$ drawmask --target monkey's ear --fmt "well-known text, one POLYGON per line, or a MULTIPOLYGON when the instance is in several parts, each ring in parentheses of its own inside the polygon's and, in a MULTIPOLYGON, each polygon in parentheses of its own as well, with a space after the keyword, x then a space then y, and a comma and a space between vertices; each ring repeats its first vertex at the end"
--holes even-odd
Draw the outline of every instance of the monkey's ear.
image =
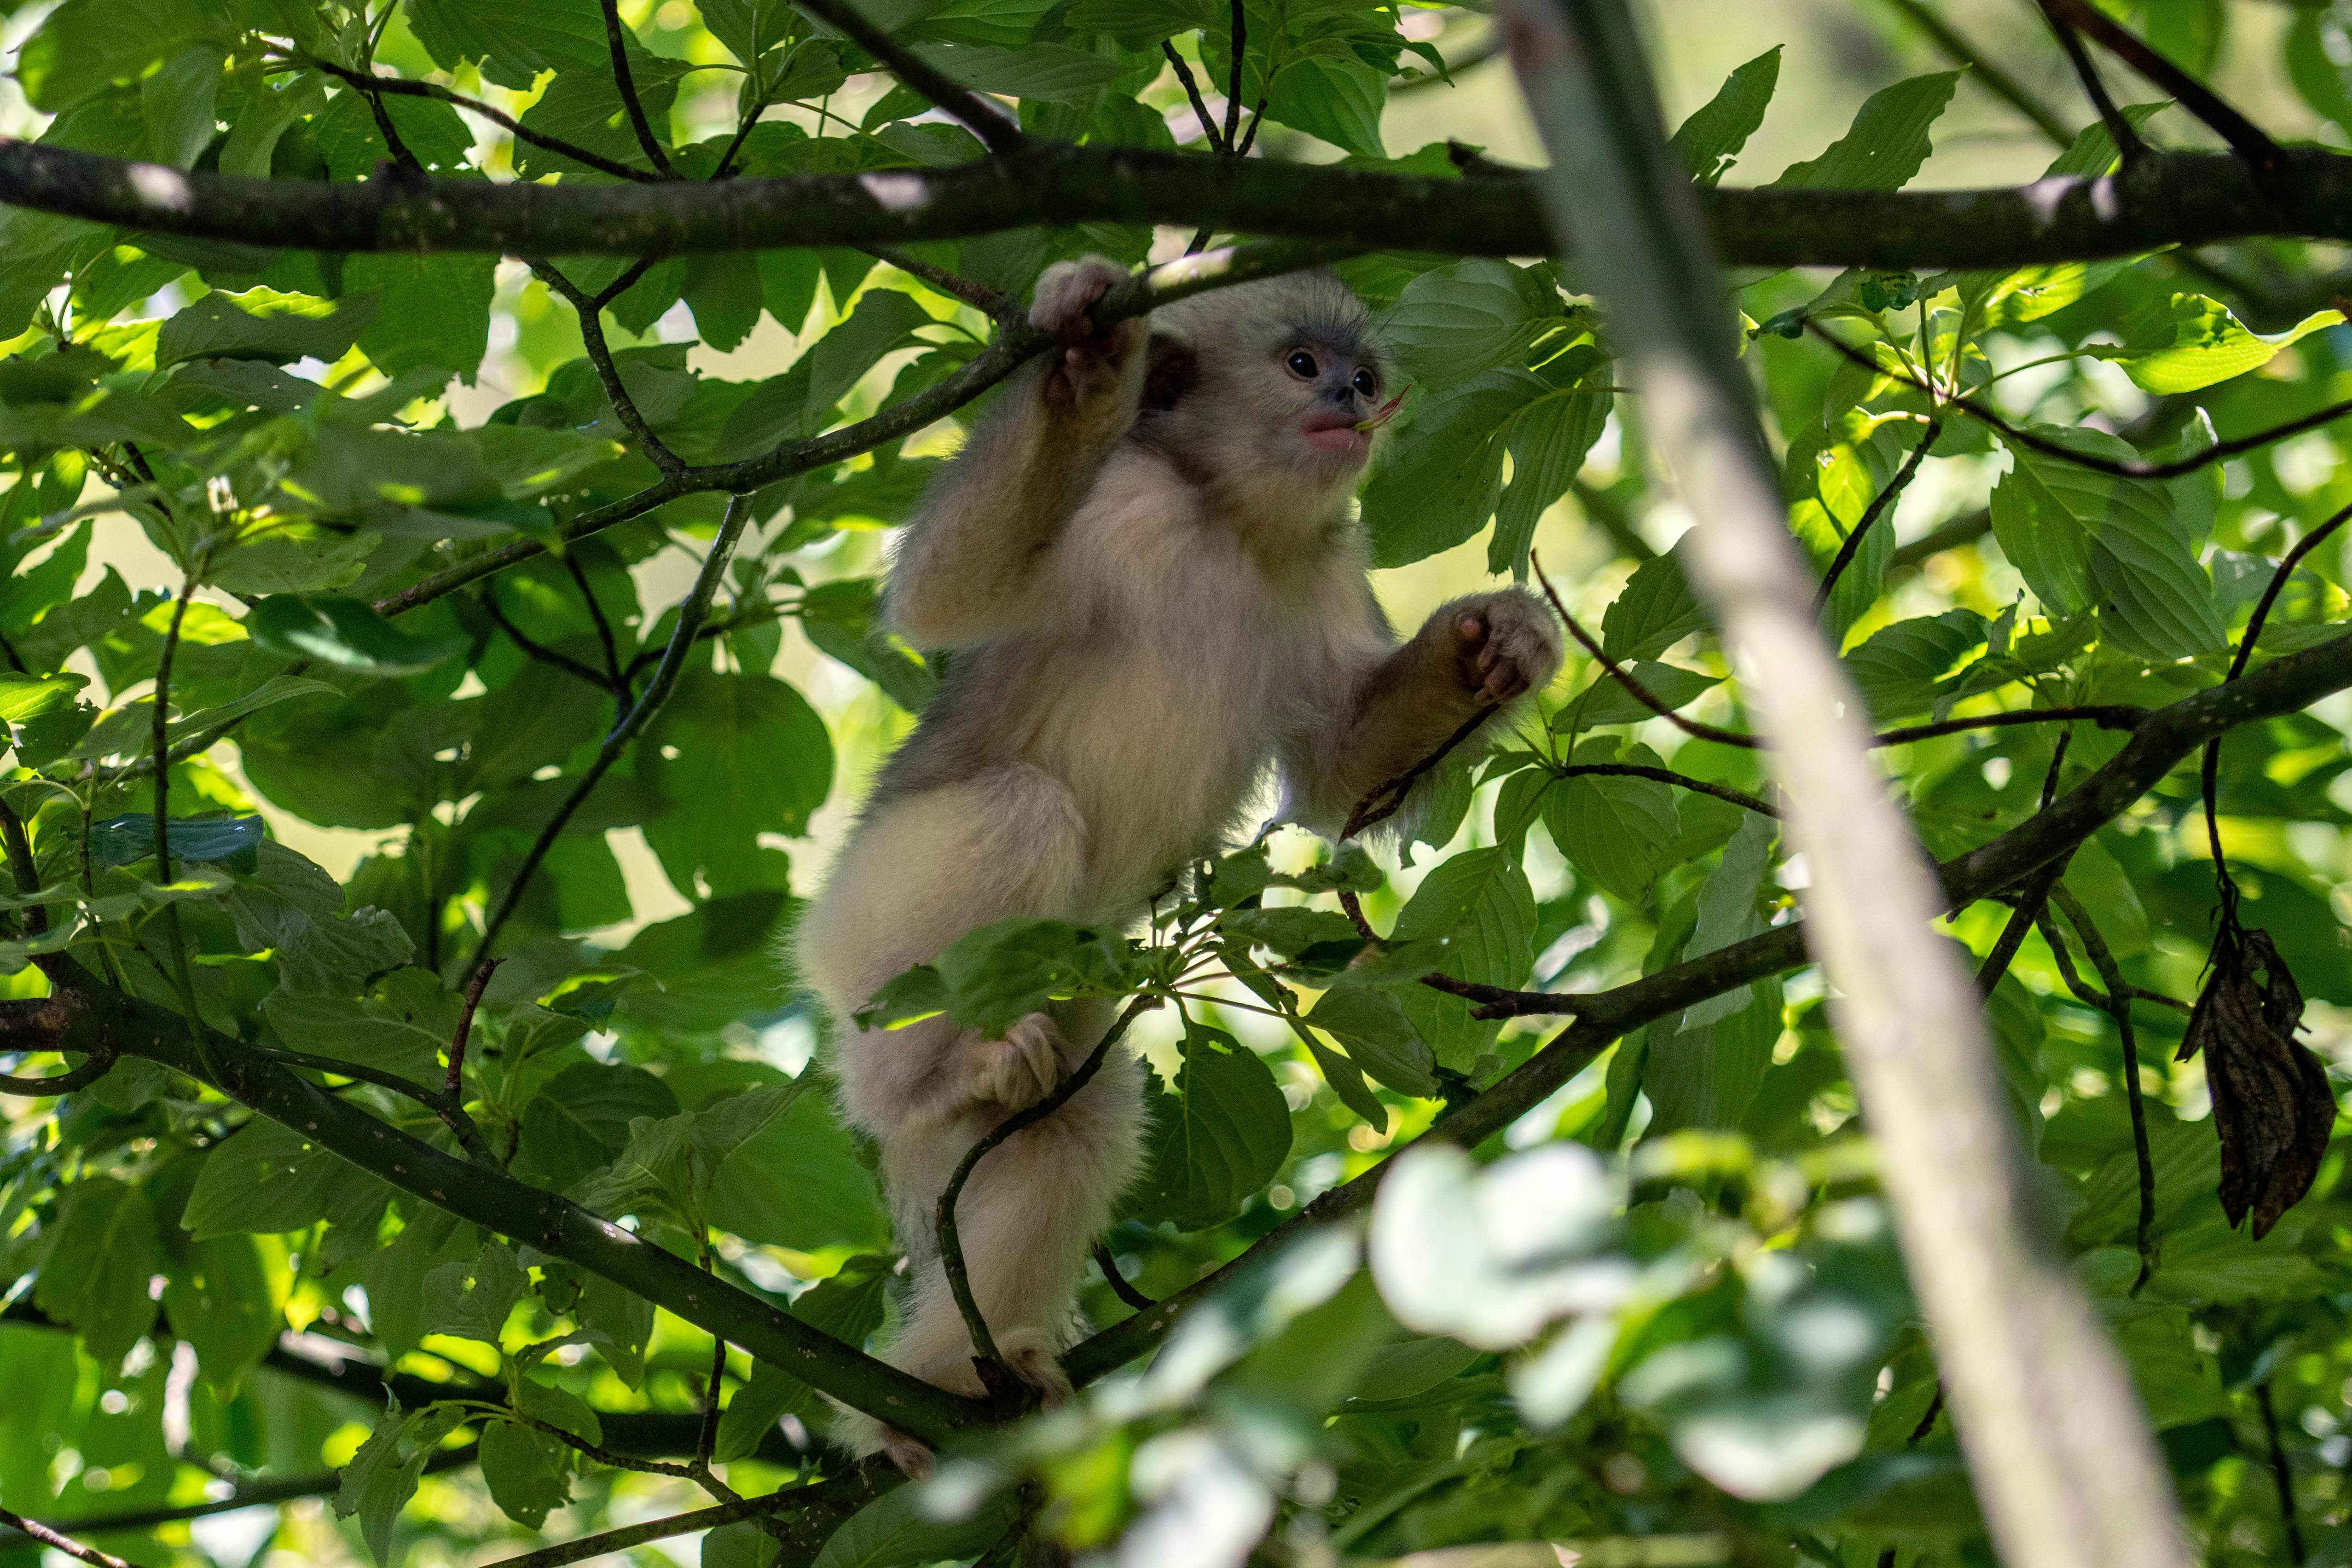
POLYGON ((1148 367, 1140 406, 1147 411, 1170 411, 1197 384, 1198 367, 1190 350, 1179 340, 1164 334, 1154 334, 1150 340, 1147 351, 1148 367))

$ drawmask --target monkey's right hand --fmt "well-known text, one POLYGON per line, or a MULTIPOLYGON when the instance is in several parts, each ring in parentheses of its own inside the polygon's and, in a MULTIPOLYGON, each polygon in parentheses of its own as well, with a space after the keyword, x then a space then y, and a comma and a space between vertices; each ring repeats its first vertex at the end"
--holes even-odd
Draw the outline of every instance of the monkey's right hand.
POLYGON ((1046 407, 1057 415, 1107 413, 1120 406, 1125 372, 1147 340, 1148 322, 1136 317, 1098 328, 1088 312, 1110 288, 1130 277, 1127 269, 1105 256, 1089 256, 1049 267, 1039 278, 1030 313, 1031 325, 1054 335, 1060 347, 1058 360, 1050 355, 1041 392, 1046 407))
POLYGON ((982 1039, 977 1030, 968 1032, 958 1044, 966 1054, 972 1098, 1016 1112, 1027 1108, 1052 1092, 1065 1076, 1059 1030, 1047 1015, 1035 1011, 1015 1021, 999 1040, 982 1039))

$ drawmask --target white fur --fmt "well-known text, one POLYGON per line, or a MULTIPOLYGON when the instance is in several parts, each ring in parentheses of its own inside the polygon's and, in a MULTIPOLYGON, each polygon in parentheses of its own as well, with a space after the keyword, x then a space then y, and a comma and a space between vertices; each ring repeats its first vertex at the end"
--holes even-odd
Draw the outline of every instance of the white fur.
MULTIPOLYGON (((886 598, 891 622, 919 646, 957 649, 945 687, 896 758, 800 933, 799 962, 835 1019, 844 1114, 875 1141, 912 1279, 887 1359, 939 1385, 979 1395, 971 1343, 936 1255, 935 1207, 948 1176, 973 1143, 1089 1055, 1111 1013, 1102 1001, 1059 1004, 991 1041, 940 1018, 894 1031, 857 1032, 850 1016, 878 986, 980 925, 1017 915, 1125 925, 1187 862, 1217 849, 1270 763, 1280 766, 1290 814, 1329 830, 1361 792, 1419 761, 1483 702, 1547 683, 1558 664, 1557 632, 1542 605, 1517 590, 1454 601, 1400 648, 1369 590, 1364 543, 1348 506, 1361 463, 1318 455, 1297 433, 1307 410, 1349 397, 1348 372, 1379 361, 1360 306, 1328 277, 1246 285, 1160 314, 1148 357, 1192 375, 1171 407, 1142 411, 1148 350, 1139 322, 1097 333, 1082 314, 1120 272, 1092 257, 1045 273, 1032 317, 1066 344, 1011 383, 901 540, 886 598), (1291 344, 1307 341, 1337 379, 1311 386, 1281 370, 1291 344)), ((1142 1071, 1120 1052, 1066 1106, 989 1155, 961 1194, 958 1227, 978 1306, 1017 1375, 1055 1396, 1067 1388, 1055 1358, 1080 1332, 1075 1285, 1140 1159, 1142 1071)), ((847 1417, 836 1434, 861 1455, 883 1448, 911 1469, 922 1449, 866 1416, 847 1417)))

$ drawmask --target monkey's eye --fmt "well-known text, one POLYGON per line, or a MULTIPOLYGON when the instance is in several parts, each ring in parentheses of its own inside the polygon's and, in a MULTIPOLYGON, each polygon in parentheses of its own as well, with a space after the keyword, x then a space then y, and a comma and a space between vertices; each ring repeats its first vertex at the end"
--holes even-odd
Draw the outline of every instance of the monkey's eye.
POLYGON ((1286 366, 1293 373, 1310 380, 1318 376, 1319 366, 1314 355, 1304 350, 1294 350, 1288 356, 1286 361, 1286 366))
POLYGON ((1355 373, 1352 383, 1356 392, 1368 399, 1377 397, 1379 387, 1378 377, 1368 368, 1359 368, 1355 373))

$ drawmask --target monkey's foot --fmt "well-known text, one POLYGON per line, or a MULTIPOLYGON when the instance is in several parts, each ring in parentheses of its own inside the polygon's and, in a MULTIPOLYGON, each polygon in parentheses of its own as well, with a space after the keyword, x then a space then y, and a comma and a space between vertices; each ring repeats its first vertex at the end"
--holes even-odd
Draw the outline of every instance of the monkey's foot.
POLYGON ((1560 664, 1558 628, 1549 609, 1521 591, 1507 591, 1462 604, 1455 617, 1456 674, 1462 685, 1478 705, 1491 705, 1510 701, 1527 691, 1548 685, 1560 664))
POLYGON ((1047 1410, 1058 1408, 1073 1395, 1073 1385, 1054 1352, 1050 1337, 1040 1329, 1017 1328, 997 1336, 998 1350, 1011 1371, 1024 1383, 1039 1390, 1041 1406, 1047 1410))
POLYGON ((1027 1108, 1052 1092, 1065 1076, 1059 1030, 1047 1015, 1037 1011, 1017 1020, 1000 1040, 985 1040, 968 1033, 963 1043, 971 1053, 973 1098, 1016 1111, 1027 1108))
POLYGON ((882 1450, 898 1469, 911 1479, 919 1481, 928 1478, 935 1467, 935 1456, 929 1447, 892 1427, 885 1426, 880 1428, 880 1440, 882 1450))
POLYGON ((1119 405, 1123 366, 1129 354, 1142 343, 1147 328, 1139 319, 1097 327, 1088 311, 1111 287, 1129 277, 1125 267, 1098 255, 1050 266, 1039 278, 1029 316, 1033 326, 1054 335, 1062 346, 1059 362, 1049 362, 1043 390, 1046 406, 1061 413, 1104 412, 1119 405))

